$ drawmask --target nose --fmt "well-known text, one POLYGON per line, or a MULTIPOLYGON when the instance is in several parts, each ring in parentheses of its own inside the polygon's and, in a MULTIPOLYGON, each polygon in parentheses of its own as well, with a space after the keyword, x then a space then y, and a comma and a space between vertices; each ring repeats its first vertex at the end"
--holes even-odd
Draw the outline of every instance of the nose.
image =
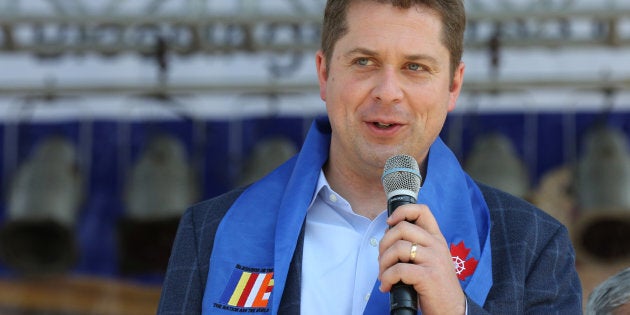
POLYGON ((401 101, 403 97, 403 91, 401 87, 401 83, 397 73, 394 69, 390 68, 383 68, 379 76, 376 77, 376 82, 374 87, 372 91, 372 97, 384 105, 397 103, 401 101))

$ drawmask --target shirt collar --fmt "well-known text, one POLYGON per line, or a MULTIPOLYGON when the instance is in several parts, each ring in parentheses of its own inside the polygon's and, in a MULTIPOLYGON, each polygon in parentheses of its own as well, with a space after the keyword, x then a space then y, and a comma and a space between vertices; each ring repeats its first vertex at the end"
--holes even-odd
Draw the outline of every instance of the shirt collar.
MULTIPOLYGON (((309 210, 312 208, 313 204, 320 194, 321 193, 327 194, 328 195, 332 193, 337 195, 330 187, 330 186, 323 171, 324 170, 320 170, 316 187, 313 196, 309 205, 309 210)), ((325 200, 325 198, 322 199, 325 200)), ((340 197, 342 196, 337 196, 340 197)))
POLYGON ((316 187, 308 209, 310 210, 315 202, 318 198, 323 202, 334 208, 342 209, 342 210, 350 213, 354 213, 348 201, 332 189, 323 171, 324 170, 320 170, 316 187), (336 201, 333 206, 330 200, 331 195, 332 196, 336 197, 336 201))
MULTIPOLYGON (((346 214, 343 216, 351 215, 356 215, 353 210, 350 204, 344 197, 340 195, 331 188, 322 169, 320 171, 316 187, 312 198, 308 207, 307 212, 312 210, 313 206, 317 200, 326 204, 330 207, 346 214), (335 201, 331 201, 331 196, 337 199, 335 201)), ((383 215, 384 212, 386 216, 386 210, 385 209, 379 216, 383 215)))

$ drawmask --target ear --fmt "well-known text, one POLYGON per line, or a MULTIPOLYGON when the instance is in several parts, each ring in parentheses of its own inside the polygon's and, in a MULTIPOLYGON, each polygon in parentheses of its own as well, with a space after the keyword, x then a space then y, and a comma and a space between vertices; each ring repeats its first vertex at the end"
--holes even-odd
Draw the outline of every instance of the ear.
POLYGON ((320 96, 323 101, 326 101, 326 87, 328 76, 327 69, 327 62, 323 53, 320 49, 316 54, 316 67, 320 90, 320 96))
POLYGON ((450 93, 448 108, 448 113, 455 109, 456 103, 462 88, 464 78, 465 66, 464 62, 460 62, 458 66, 453 75, 453 78, 451 83, 450 90, 449 95, 450 93))

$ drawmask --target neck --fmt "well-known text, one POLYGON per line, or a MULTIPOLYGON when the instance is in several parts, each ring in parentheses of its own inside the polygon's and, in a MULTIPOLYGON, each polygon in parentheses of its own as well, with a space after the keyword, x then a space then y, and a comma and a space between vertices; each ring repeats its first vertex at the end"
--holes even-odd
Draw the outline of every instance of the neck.
MULTIPOLYGON (((343 163, 347 160, 341 159, 334 159, 332 154, 323 168, 324 173, 331 188, 342 196, 349 202, 354 212, 372 220, 387 208, 387 198, 382 183, 381 178, 383 170, 379 168, 362 165, 343 163)), ((421 161, 419 166, 423 182, 425 178, 427 166, 426 155, 421 161)))
POLYGON ((343 167, 330 159, 323 168, 327 180, 331 188, 342 196, 349 202, 354 212, 372 220, 387 208, 387 199, 381 181, 381 176, 382 170, 377 170, 370 172, 357 172, 350 168, 343 167))

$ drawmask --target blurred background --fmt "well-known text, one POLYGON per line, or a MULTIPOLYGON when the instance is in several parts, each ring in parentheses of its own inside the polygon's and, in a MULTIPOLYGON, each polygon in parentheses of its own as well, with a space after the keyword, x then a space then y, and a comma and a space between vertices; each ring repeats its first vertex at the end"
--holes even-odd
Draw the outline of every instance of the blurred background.
MULTIPOLYGON (((255 180, 298 151, 312 119, 326 112, 318 93, 313 56, 319 44, 323 0, 133 0, 0 0, 0 314, 154 314, 178 218, 189 205, 255 180)), ((464 60, 467 66, 463 93, 454 112, 448 118, 442 136, 474 178, 527 199, 563 222, 571 233, 578 256, 578 266, 586 297, 600 281, 630 265, 630 15, 630 3, 622 0, 467 0, 468 22, 464 60)))

